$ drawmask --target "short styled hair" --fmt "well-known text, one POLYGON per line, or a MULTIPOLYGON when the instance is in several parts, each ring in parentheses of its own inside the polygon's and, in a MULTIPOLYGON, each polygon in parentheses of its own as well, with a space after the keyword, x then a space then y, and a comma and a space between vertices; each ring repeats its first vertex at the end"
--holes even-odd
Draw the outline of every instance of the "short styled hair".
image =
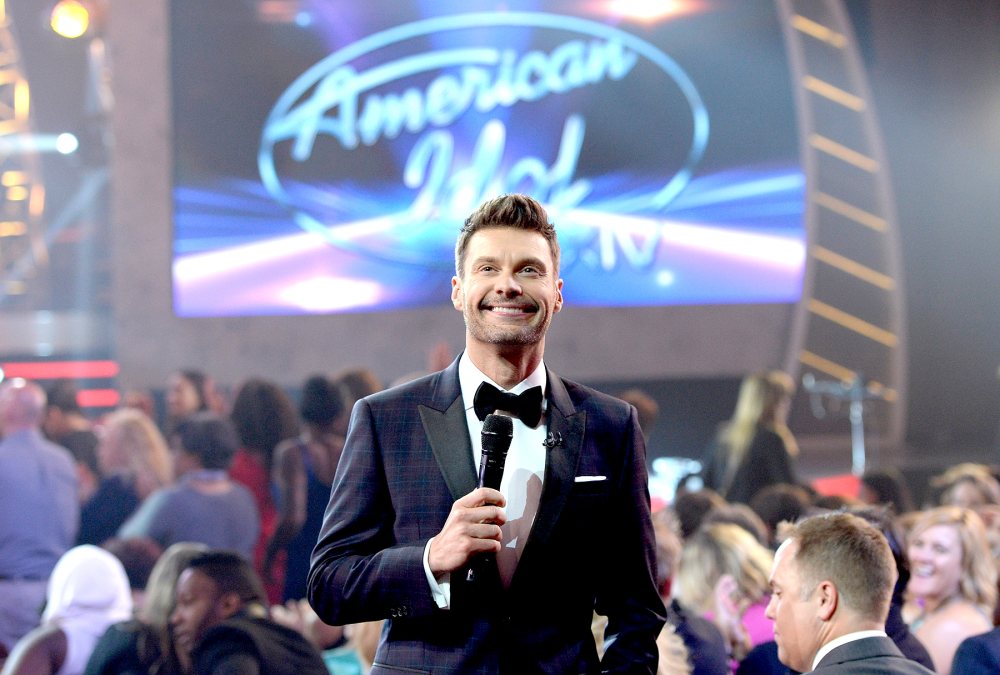
POLYGON ((521 194, 505 194, 484 203, 468 217, 460 231, 455 248, 456 276, 463 277, 465 257, 469 241, 476 232, 490 228, 511 228, 536 232, 543 236, 549 245, 554 265, 554 272, 558 273, 560 256, 560 251, 555 229, 542 205, 531 197, 521 194))
POLYGON ((239 439, 230 421, 212 412, 203 411, 186 418, 177 428, 175 434, 183 451, 199 459, 202 466, 207 469, 228 469, 233 457, 239 448, 239 439))
POLYGON ((224 550, 210 550, 195 556, 187 563, 186 568, 201 572, 218 585, 221 594, 236 594, 243 603, 256 602, 267 605, 266 593, 261 580, 250 563, 238 553, 224 550))
POLYGON ((845 606, 866 618, 885 623, 893 590, 897 577, 896 565, 887 539, 875 526, 860 517, 846 513, 831 513, 805 518, 792 527, 788 539, 796 543, 795 561, 801 577, 803 595, 808 595, 824 580, 832 582, 845 606))

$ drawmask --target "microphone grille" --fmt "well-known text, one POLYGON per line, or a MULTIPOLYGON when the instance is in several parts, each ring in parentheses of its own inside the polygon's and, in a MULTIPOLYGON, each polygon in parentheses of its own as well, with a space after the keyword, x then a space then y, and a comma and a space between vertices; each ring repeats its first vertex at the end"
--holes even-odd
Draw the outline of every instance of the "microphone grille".
POLYGON ((513 423, 511 418, 505 415, 495 414, 488 414, 484 421, 482 429, 482 434, 494 434, 500 436, 504 436, 513 437, 513 423))

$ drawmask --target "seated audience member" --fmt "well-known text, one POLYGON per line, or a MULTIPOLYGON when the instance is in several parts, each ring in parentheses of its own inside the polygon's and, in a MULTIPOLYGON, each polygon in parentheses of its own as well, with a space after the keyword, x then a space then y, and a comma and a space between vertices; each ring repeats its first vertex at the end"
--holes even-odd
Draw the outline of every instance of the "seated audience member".
POLYGON ((759 491, 771 485, 796 482, 795 459, 798 453, 797 445, 786 423, 792 395, 795 389, 794 380, 784 372, 772 370, 748 375, 742 381, 732 418, 721 425, 703 461, 702 476, 706 487, 716 490, 729 502, 749 503, 759 491))
POLYGON ((259 530, 259 518, 253 497, 246 488, 230 479, 226 471, 239 444, 229 421, 213 413, 204 412, 193 415, 180 424, 171 440, 175 461, 176 484, 158 490, 151 495, 119 530, 118 537, 150 537, 165 548, 177 542, 188 541, 203 543, 211 547, 234 550, 251 559, 259 530))
POLYGON ((728 641, 730 654, 738 661, 754 646, 773 639, 773 625, 763 616, 768 600, 768 576, 772 562, 772 553, 757 541, 752 534, 736 524, 718 523, 705 525, 686 541, 680 557, 678 572, 675 578, 675 596, 681 605, 713 621, 728 641))
POLYGON ((959 644, 966 638, 992 629, 992 617, 997 597, 997 569, 989 549, 982 520, 971 510, 953 506, 943 506, 923 512, 915 522, 909 534, 907 550, 911 572, 907 589, 908 601, 904 609, 904 616, 914 634, 927 647, 938 673, 952 673, 952 660, 959 644))
POLYGON ((48 439, 66 448, 80 462, 91 465, 91 459, 96 457, 95 452, 98 442, 91 420, 84 415, 78 400, 79 390, 71 379, 58 379, 49 384, 45 391, 47 401, 45 415, 42 425, 43 432, 48 439))
MULTIPOLYGON (((680 536, 677 518, 670 508, 666 508, 652 514, 656 548, 657 572, 657 582, 667 613, 667 623, 682 640, 688 654, 688 664, 693 675, 728 675, 729 669, 727 644, 723 636, 713 623, 684 608, 676 599, 672 599, 672 586, 683 544, 680 536)), ((662 640, 658 640, 661 668, 671 661, 670 644, 661 632, 662 640)))
POLYGON ((702 522, 702 526, 718 523, 727 523, 737 525, 749 532, 762 546, 769 547, 769 535, 767 526, 761 518, 746 504, 728 504, 722 507, 714 509, 707 514, 702 522))
POLYGON ((952 467, 940 475, 931 480, 931 485, 940 491, 939 504, 963 507, 975 510, 983 506, 1000 504, 1000 484, 987 466, 973 463, 963 463, 952 467))
POLYGON ((210 551, 193 558, 179 576, 175 594, 176 602, 171 618, 171 626, 179 648, 189 652, 193 671, 205 675, 221 673, 292 675, 326 675, 327 671, 319 652, 299 633, 269 619, 263 585, 249 563, 237 554, 226 551, 210 551))
POLYGON ((877 506, 890 506, 895 516, 910 512, 913 508, 913 502, 904 478, 896 469, 889 467, 882 469, 867 471, 861 476, 858 495, 859 499, 866 504, 877 506))
POLYGON ((306 581, 312 551, 318 539, 335 472, 344 446, 344 438, 335 431, 336 423, 345 412, 344 391, 327 376, 318 375, 308 378, 303 387, 299 410, 305 428, 299 438, 288 440, 279 445, 275 454, 274 482, 278 491, 278 520, 272 536, 267 545, 264 561, 264 579, 270 578, 272 565, 282 550, 288 551, 283 593, 284 601, 306 597, 306 581))
POLYGON ((244 485, 253 495, 260 518, 260 531, 253 558, 255 568, 265 581, 265 587, 270 602, 278 602, 282 600, 284 573, 284 567, 273 565, 264 576, 265 549, 277 526, 277 510, 273 496, 271 482, 273 462, 276 447, 283 441, 298 435, 298 420, 292 400, 275 382, 259 378, 250 378, 243 382, 238 389, 229 415, 240 442, 240 447, 233 459, 229 472, 232 479, 244 485))
POLYGON ((143 605, 145 590, 153 568, 163 553, 163 549, 154 541, 148 538, 134 538, 126 539, 112 538, 105 541, 100 547, 110 552, 121 562, 128 578, 133 601, 133 611, 138 612, 143 605))
POLYGON ((812 498, 807 490, 801 486, 788 484, 770 486, 761 490, 750 503, 750 507, 764 522, 768 530, 769 544, 772 549, 776 547, 778 542, 778 527, 782 522, 794 523, 806 514, 812 505, 812 498))
POLYGON ((174 596, 177 579, 190 560, 209 549, 203 544, 179 543, 171 546, 162 554, 151 572, 145 591, 143 605, 136 611, 136 618, 111 625, 99 640, 84 671, 85 675, 181 675, 190 671, 189 662, 175 647, 169 621, 174 608, 174 596))
POLYGON ((780 661, 795 671, 823 673, 912 674, 928 674, 933 672, 916 662, 906 659, 885 632, 884 626, 896 577, 895 563, 888 543, 879 530, 863 519, 845 512, 806 518, 791 528, 787 540, 778 548, 770 578, 772 592, 766 615, 775 622, 774 628, 780 661))
POLYGON ((98 545, 113 537, 124 522, 153 491, 169 485, 173 477, 172 463, 167 444, 152 420, 138 410, 122 409, 111 413, 104 422, 97 454, 103 477, 97 490, 81 510, 81 527, 78 541, 98 545))
POLYGON ((46 602, 41 625, 23 638, 16 644, 3 668, 3 675, 78 675, 83 672, 97 641, 110 625, 130 617, 132 610, 131 594, 125 572, 120 562, 111 553, 91 545, 74 547, 64 554, 56 565, 49 580, 46 602))
POLYGON ((706 516, 713 511, 725 507, 728 503, 717 493, 713 490, 707 488, 693 491, 682 490, 677 493, 671 508, 677 519, 681 536, 685 540, 698 530, 706 516))
POLYGON ((20 378, 9 378, 0 384, 0 644, 8 650, 27 633, 38 626, 40 609, 46 594, 48 578, 57 561, 74 543, 79 523, 79 503, 77 493, 77 473, 69 453, 63 448, 43 438, 40 428, 45 407, 45 392, 36 384, 20 378))

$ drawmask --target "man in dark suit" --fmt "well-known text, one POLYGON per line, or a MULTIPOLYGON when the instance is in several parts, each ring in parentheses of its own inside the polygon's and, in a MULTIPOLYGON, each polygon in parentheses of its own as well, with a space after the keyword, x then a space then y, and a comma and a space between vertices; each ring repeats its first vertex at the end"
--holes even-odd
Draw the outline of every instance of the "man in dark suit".
POLYGON ((656 638, 664 622, 664 609, 656 588, 654 539, 650 519, 644 444, 634 407, 557 376, 542 363, 546 331, 563 302, 556 234, 540 204, 526 196, 507 195, 485 203, 467 219, 456 245, 456 275, 452 280, 452 302, 466 323, 466 351, 445 370, 357 402, 309 575, 309 599, 321 618, 332 625, 387 618, 372 672, 500 673, 654 673, 657 665, 656 638), (500 490, 476 486, 483 417, 496 411, 518 412, 500 490), (608 617, 604 656, 599 659, 591 626, 594 611, 608 617))
POLYGON ((808 518, 799 522, 776 553, 771 575, 772 595, 766 613, 774 622, 779 661, 795 671, 830 674, 851 673, 916 675, 933 673, 917 662, 906 659, 885 632, 885 622, 897 573, 895 563, 887 540, 878 529, 860 517, 843 512, 808 518))
POLYGON ((1000 672, 1000 628, 996 628, 988 632, 967 638, 959 645, 952 663, 952 672, 957 674, 966 673, 977 673, 1000 672))

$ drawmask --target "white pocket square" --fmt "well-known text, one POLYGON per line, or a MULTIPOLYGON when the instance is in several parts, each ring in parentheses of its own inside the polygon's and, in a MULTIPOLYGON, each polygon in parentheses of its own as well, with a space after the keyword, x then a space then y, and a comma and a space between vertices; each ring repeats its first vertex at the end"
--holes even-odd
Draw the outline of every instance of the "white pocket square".
POLYGON ((607 479, 606 476, 600 475, 584 475, 575 477, 575 482, 591 482, 604 481, 607 479))

